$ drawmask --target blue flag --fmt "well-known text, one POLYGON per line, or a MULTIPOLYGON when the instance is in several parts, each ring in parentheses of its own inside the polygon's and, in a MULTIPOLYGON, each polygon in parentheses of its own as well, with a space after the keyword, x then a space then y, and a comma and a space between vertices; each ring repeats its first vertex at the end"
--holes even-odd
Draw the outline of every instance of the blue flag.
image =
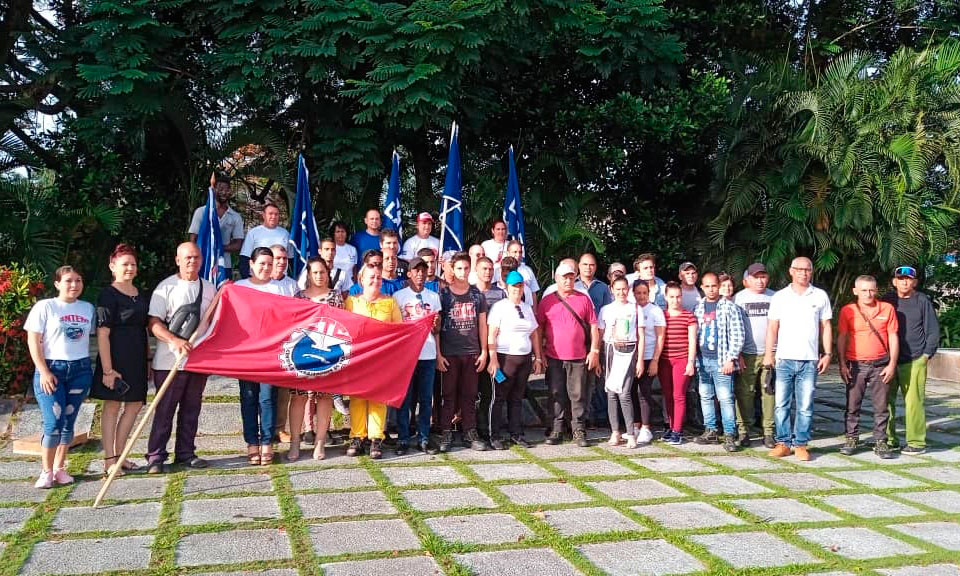
POLYGON ((291 248, 288 261, 289 265, 288 271, 295 279, 299 278, 301 273, 305 269, 308 259, 319 256, 319 236, 316 221, 313 214, 311 197, 309 187, 309 175, 303 156, 299 154, 298 159, 297 192, 291 220, 291 227, 289 237, 291 248))
POLYGON ((396 229, 400 237, 400 243, 403 243, 402 228, 400 190, 399 161, 399 156, 395 149, 392 156, 392 166, 388 189, 383 211, 385 218, 383 225, 383 229, 396 229))
POLYGON ((224 255, 220 226, 215 197, 214 189, 212 185, 208 190, 208 196, 204 212, 204 216, 197 234, 197 242, 199 246, 202 261, 199 276, 219 287, 226 279, 226 273, 223 259, 224 255))
POLYGON ((518 241, 525 247, 524 218, 514 157, 513 145, 509 149, 509 173, 503 214, 503 218, 506 224, 508 237, 509 239, 518 241))
POLYGON ((458 146, 458 124, 452 123, 450 145, 445 183, 440 214, 441 230, 441 247, 442 253, 450 250, 463 251, 463 226, 462 193, 460 162, 458 146))

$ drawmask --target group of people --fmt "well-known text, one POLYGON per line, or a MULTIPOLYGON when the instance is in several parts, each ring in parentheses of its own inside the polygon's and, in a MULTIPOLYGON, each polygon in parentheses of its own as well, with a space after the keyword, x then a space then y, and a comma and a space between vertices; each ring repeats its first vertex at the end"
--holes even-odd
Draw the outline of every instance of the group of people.
MULTIPOLYGON (((825 292, 811 285, 813 267, 809 258, 796 257, 789 267, 790 284, 776 293, 769 289, 766 267, 756 262, 746 269, 739 292, 731 275, 699 271, 691 261, 680 265, 676 282, 659 279, 654 254, 639 255, 630 274, 620 262, 610 263, 606 283, 597 277, 598 263, 593 253, 560 261, 553 274, 554 283, 542 291, 518 241, 508 241, 502 219, 491 224, 491 239, 462 252, 440 253, 430 213, 419 214, 416 235, 401 246, 396 230, 380 230, 380 212, 368 210, 362 230, 350 237, 345 223, 335 223, 298 280, 287 276, 287 237, 275 206, 266 206, 262 224, 244 234, 227 203, 229 194, 218 186, 217 198, 227 253, 240 252, 238 286, 322 303, 385 322, 410 322, 439 311, 432 332, 419 351, 416 366, 400 409, 358 397, 345 399, 320 392, 292 391, 253 381, 240 380, 240 412, 249 465, 271 465, 275 441, 289 434, 288 460, 298 460, 302 443, 313 443, 313 457, 322 460, 334 409, 351 418, 347 455, 380 458, 389 439, 399 455, 414 447, 430 454, 453 449, 456 428, 465 446, 479 451, 529 445, 523 434, 523 404, 530 375, 545 373, 551 403, 546 444, 563 443, 567 432, 579 446, 587 446, 587 418, 605 410, 611 430, 610 443, 633 447, 654 441, 654 415, 660 410, 665 426, 661 441, 682 444, 691 390, 702 415, 703 431, 694 442, 721 443, 728 452, 750 445, 757 398, 763 442, 772 456, 808 459, 816 381, 834 356, 831 304, 825 292), (662 394, 659 406, 654 394, 656 381, 662 394)), ((216 287, 198 276, 202 258, 194 238, 200 223, 194 217, 189 240, 176 248, 177 272, 159 283, 147 300, 135 286, 138 254, 127 244, 119 244, 108 259, 114 282, 100 291, 96 307, 81 300, 83 277, 68 265, 57 270, 54 281, 58 296, 37 302, 24 325, 35 367, 34 392, 43 414, 42 469, 37 488, 72 482, 63 467, 80 404, 88 396, 104 401, 101 418, 105 470, 112 470, 146 398, 149 379, 159 388, 177 361, 191 351, 190 336, 178 328, 178 314, 191 305, 205 315, 215 298, 216 287), (95 368, 89 357, 89 338, 95 333, 99 347, 95 368), (158 341, 152 356, 148 335, 158 341)), ((893 291, 880 300, 875 279, 861 275, 853 288, 856 300, 840 310, 836 351, 847 394, 845 455, 858 450, 860 405, 868 388, 873 402, 875 452, 882 458, 893 457, 899 444, 894 425, 894 405, 901 390, 906 407, 906 454, 925 450, 924 387, 927 361, 936 351, 939 338, 936 314, 928 297, 916 291, 917 271, 904 265, 894 270, 893 291)), ((181 369, 158 404, 147 447, 148 473, 163 473, 175 416, 178 421, 173 462, 200 469, 208 463, 197 455, 195 441, 206 376, 181 369)))

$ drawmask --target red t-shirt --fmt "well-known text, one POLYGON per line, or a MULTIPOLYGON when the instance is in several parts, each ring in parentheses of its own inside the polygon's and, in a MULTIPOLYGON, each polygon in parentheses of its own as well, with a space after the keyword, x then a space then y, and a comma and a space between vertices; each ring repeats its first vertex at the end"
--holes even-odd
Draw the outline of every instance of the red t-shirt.
POLYGON ((898 332, 898 318, 892 305, 886 302, 878 301, 874 307, 863 307, 862 310, 882 338, 883 344, 858 311, 856 302, 848 304, 842 308, 839 318, 838 332, 849 336, 846 352, 846 360, 859 361, 879 360, 888 355, 886 351, 889 347, 888 334, 898 332))
MULTIPOLYGON (((543 329, 546 340, 545 355, 550 358, 569 361, 586 359, 590 341, 584 338, 584 331, 579 322, 563 304, 555 291, 544 298, 538 306, 536 315, 538 323, 543 329)), ((595 309, 591 300, 587 295, 575 291, 566 297, 566 301, 582 320, 589 325, 597 324, 595 309)))
POLYGON ((690 312, 682 309, 681 313, 672 317, 668 311, 663 312, 666 320, 665 339, 662 353, 663 357, 675 359, 678 358, 687 358, 689 349, 689 342, 688 327, 691 326, 697 327, 697 322, 696 317, 690 312))

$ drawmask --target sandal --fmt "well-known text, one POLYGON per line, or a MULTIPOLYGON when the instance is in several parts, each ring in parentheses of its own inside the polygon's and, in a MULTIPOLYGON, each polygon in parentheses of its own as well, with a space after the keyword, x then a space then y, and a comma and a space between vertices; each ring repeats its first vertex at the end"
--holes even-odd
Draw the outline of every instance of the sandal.
POLYGON ((274 458, 274 454, 271 445, 261 445, 260 466, 268 466, 272 464, 274 458))
POLYGON ((369 457, 372 459, 380 459, 382 456, 382 449, 381 451, 382 439, 373 439, 370 446, 369 453, 369 457))
POLYGON ((261 458, 260 453, 259 446, 250 445, 248 447, 248 451, 247 455, 248 459, 248 464, 254 466, 259 466, 261 463, 261 458))
MULTIPOLYGON (((113 461, 118 459, 118 456, 114 456, 110 457, 104 457, 104 468, 103 477, 106 478, 112 473, 114 468, 117 464, 109 465, 108 466, 108 462, 113 461)), ((114 477, 120 477, 125 475, 124 472, 125 469, 122 465, 114 477)))
POLYGON ((299 442, 291 442, 290 447, 286 455, 287 462, 294 462, 298 460, 300 456, 300 451, 299 442))
POLYGON ((138 464, 128 459, 123 461, 122 466, 124 470, 129 471, 137 471, 140 467, 138 464))
POLYGON ((313 460, 323 460, 325 457, 325 452, 324 447, 321 443, 317 443, 314 448, 313 453, 313 460))

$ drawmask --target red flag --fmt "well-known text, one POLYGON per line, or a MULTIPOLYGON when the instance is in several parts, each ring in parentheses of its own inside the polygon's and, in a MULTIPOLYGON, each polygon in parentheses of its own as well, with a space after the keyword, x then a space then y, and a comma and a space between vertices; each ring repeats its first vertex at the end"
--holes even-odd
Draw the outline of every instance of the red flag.
POLYGON ((402 404, 421 349, 433 325, 433 315, 412 322, 399 324, 385 323, 326 305, 257 291, 249 288, 227 285, 223 290, 211 327, 206 336, 189 355, 183 369, 200 373, 215 374, 290 388, 350 395, 398 407, 402 404))

